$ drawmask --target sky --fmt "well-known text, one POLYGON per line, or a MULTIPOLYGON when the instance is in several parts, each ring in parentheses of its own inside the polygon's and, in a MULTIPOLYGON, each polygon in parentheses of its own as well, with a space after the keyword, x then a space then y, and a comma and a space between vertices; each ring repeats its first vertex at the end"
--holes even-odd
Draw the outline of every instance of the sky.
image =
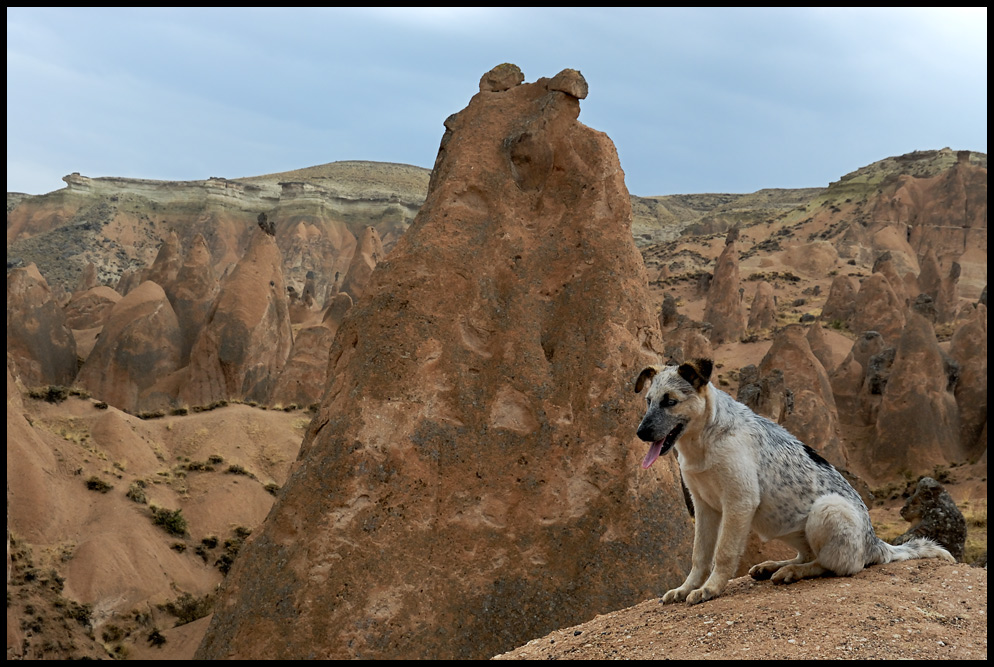
POLYGON ((820 187, 877 160, 914 151, 944 148, 987 152, 987 9, 669 8, 397 8, 279 9, 145 8, 7 8, 7 191, 41 194, 60 189, 65 174, 168 180, 250 177, 350 159, 433 166, 445 118, 467 106, 485 72, 506 61, 520 66, 528 83, 573 67, 587 79, 590 94, 581 103, 580 122, 605 133, 615 142, 629 191, 641 196, 711 192, 746 193, 765 188, 820 187))

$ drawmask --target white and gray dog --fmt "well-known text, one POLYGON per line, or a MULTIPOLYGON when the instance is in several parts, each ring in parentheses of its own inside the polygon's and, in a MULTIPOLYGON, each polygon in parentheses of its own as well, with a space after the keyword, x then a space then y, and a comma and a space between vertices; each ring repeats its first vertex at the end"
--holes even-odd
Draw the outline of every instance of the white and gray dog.
POLYGON ((794 560, 767 561, 750 568, 751 577, 785 583, 828 574, 850 576, 870 565, 917 558, 936 557, 955 562, 949 552, 931 540, 920 537, 895 548, 875 536, 867 508, 856 491, 831 464, 776 423, 758 415, 709 382, 714 364, 708 359, 697 359, 677 366, 651 366, 641 371, 634 389, 639 393, 648 382, 647 409, 636 434, 641 440, 652 443, 641 465, 644 469, 672 448, 676 451, 682 476, 694 504, 695 533, 691 571, 682 585, 665 593, 663 602, 699 603, 719 596, 736 571, 751 527, 765 540, 777 538, 798 550, 794 560))

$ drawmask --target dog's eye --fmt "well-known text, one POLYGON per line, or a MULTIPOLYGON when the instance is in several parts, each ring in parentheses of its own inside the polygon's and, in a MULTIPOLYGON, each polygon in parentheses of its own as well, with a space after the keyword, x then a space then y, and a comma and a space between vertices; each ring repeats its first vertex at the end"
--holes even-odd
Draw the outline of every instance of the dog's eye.
POLYGON ((663 407, 670 407, 675 406, 677 402, 671 395, 667 394, 663 396, 659 404, 663 407))

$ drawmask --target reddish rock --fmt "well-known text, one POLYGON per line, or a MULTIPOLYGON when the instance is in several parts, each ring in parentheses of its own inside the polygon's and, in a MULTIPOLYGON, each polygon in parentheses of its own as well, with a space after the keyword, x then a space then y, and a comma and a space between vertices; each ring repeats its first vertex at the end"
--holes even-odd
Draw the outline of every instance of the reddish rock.
POLYGON ((851 278, 845 275, 839 274, 833 278, 826 301, 821 312, 821 320, 827 323, 837 323, 849 326, 853 317, 858 286, 851 278))
POLYGON ((187 365, 192 346, 205 325, 220 287, 218 278, 213 268, 210 252, 203 236, 198 233, 194 238, 181 267, 176 275, 171 288, 167 294, 176 314, 181 336, 180 356, 182 365, 187 365))
POLYGON ((156 282, 167 294, 171 293, 173 285, 183 263, 182 249, 179 236, 175 231, 171 231, 161 245, 154 261, 148 270, 143 273, 142 280, 156 282))
POLYGON ((74 293, 65 308, 66 325, 73 329, 88 329, 102 327, 105 323, 113 307, 123 297, 113 289, 105 286, 98 286, 87 290, 74 293))
POLYGON ((869 425, 876 422, 876 409, 879 404, 881 393, 872 394, 866 382, 866 371, 870 359, 879 354, 886 348, 883 338, 877 331, 864 332, 855 340, 852 348, 848 355, 831 374, 831 383, 840 421, 844 424, 869 425))
POLYGON ((848 468, 848 457, 839 438, 839 427, 835 401, 828 375, 808 344, 805 327, 801 325, 790 325, 779 331, 758 368, 762 377, 768 376, 776 369, 783 373, 785 387, 793 393, 793 407, 780 422, 784 427, 835 465, 842 468, 848 468))
POLYGON ((950 389, 946 366, 931 324, 923 316, 911 312, 897 346, 895 359, 890 370, 876 422, 874 443, 861 452, 861 463, 872 479, 888 479, 905 474, 915 476, 931 472, 935 466, 962 462, 965 457, 960 442, 958 414, 955 398, 950 389))
POLYGON ((86 389, 95 397, 129 413, 163 408, 158 401, 154 406, 143 400, 143 391, 179 368, 180 333, 176 317, 162 288, 154 282, 146 281, 114 305, 100 336, 77 377, 76 384, 86 389))
POLYGON ((81 274, 75 290, 77 292, 83 292, 97 287, 99 283, 98 280, 97 269, 94 263, 89 262, 84 268, 81 274))
POLYGON ((578 100, 542 81, 475 95, 467 109, 448 118, 426 203, 411 227, 373 274, 368 290, 339 329, 332 347, 328 390, 303 444, 298 462, 268 519, 238 556, 197 657, 484 659, 578 620, 660 594, 681 579, 689 556, 690 527, 671 457, 645 473, 638 467, 645 448, 634 436, 643 402, 633 391, 633 379, 659 345, 644 267, 632 239, 630 202, 614 147, 606 136, 577 123, 578 100))
POLYGON ((683 317, 676 327, 663 334, 664 357, 668 361, 680 363, 697 358, 714 358, 713 348, 710 341, 711 326, 693 321, 683 317))
POLYGON ((378 262, 384 258, 383 246, 378 233, 374 227, 368 226, 364 231, 349 265, 340 289, 351 296, 354 301, 358 301, 364 293, 372 273, 378 262))
POLYGON ((314 325, 300 330, 294 337, 294 344, 286 364, 276 382, 269 400, 270 404, 284 406, 295 405, 305 407, 320 402, 327 384, 329 353, 335 332, 326 325, 314 325))
POLYGON ((191 350, 188 383, 182 390, 181 401, 192 406, 207 405, 219 400, 240 399, 266 403, 290 352, 292 340, 288 300, 282 269, 282 259, 275 238, 257 229, 246 253, 223 283, 205 324, 191 350))
POLYGON ((122 274, 115 288, 115 289, 121 296, 125 296, 131 291, 139 286, 141 282, 141 271, 137 269, 127 269, 122 274))
POLYGON ((51 384, 70 385, 77 372, 76 344, 63 310, 56 302, 46 281, 33 263, 25 267, 11 270, 7 276, 7 346, 8 364, 12 364, 15 375, 28 387, 51 384))
POLYGON ((730 342, 738 342, 745 332, 747 323, 739 276, 737 243, 732 239, 727 242, 716 263, 714 275, 707 293, 707 302, 704 315, 704 321, 712 325, 711 341, 715 344, 730 342))
POLYGON ((322 325, 326 327, 334 334, 342 323, 348 311, 352 308, 353 304, 351 297, 347 294, 341 293, 337 293, 331 299, 323 315, 322 325))
POLYGON ((749 331, 760 331, 773 328, 776 323, 777 308, 773 288, 771 284, 764 280, 757 283, 753 298, 747 327, 749 331))
POLYGON ((806 336, 810 349, 830 377, 836 366, 836 358, 827 340, 823 329, 820 323, 816 322, 808 326, 806 336))
POLYGON ((850 327, 853 332, 858 334, 867 331, 876 331, 881 334, 888 345, 895 345, 900 336, 905 323, 905 301, 898 296, 888 280, 883 274, 875 273, 863 280, 856 296, 853 316, 850 327))
POLYGON ((973 316, 956 330, 950 344, 949 354, 959 366, 959 376, 954 393, 960 417, 960 443, 969 460, 974 462, 987 451, 986 429, 988 408, 987 319, 986 305, 978 305, 973 316))

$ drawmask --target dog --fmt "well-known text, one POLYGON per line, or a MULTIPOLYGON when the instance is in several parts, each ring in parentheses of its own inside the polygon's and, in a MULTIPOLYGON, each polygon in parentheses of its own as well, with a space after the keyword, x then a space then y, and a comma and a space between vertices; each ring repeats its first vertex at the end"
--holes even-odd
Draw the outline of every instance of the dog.
POLYGON ((875 536, 867 508, 856 491, 831 464, 779 425, 755 413, 710 383, 714 363, 709 359, 696 359, 679 365, 650 366, 641 371, 634 385, 639 394, 648 383, 646 412, 636 432, 640 440, 651 443, 641 465, 644 470, 671 449, 676 451, 683 480, 694 506, 695 531, 691 571, 682 585, 665 593, 662 602, 696 604, 718 597, 735 574, 751 528, 764 540, 777 538, 798 550, 796 558, 784 561, 767 561, 751 567, 750 576, 783 584, 825 575, 851 576, 872 564, 929 557, 955 562, 949 552, 928 538, 917 538, 895 547, 875 536))

